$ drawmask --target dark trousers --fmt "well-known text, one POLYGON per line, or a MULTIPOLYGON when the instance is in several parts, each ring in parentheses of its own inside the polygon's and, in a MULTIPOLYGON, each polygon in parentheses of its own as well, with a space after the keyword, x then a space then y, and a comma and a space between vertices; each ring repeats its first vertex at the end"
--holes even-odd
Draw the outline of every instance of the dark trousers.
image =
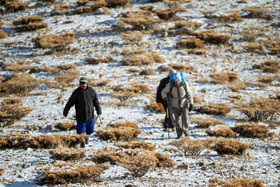
POLYGON ((94 131, 94 124, 95 122, 93 118, 92 120, 91 120, 87 122, 81 122, 77 121, 77 126, 76 130, 77 134, 81 134, 86 133, 87 135, 91 135, 94 131))

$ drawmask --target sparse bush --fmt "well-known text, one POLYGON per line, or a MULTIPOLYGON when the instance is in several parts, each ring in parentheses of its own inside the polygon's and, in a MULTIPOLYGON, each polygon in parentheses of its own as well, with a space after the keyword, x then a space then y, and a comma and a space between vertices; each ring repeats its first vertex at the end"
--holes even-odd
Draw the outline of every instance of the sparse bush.
POLYGON ((54 127, 62 131, 67 131, 76 129, 76 127, 75 122, 65 122, 63 123, 59 123, 56 125, 54 127))
POLYGON ((2 168, 0 168, 0 176, 5 173, 5 170, 2 168))
POLYGON ((177 12, 182 12, 186 10, 186 8, 179 7, 181 8, 169 8, 164 10, 160 9, 153 10, 153 12, 155 12, 158 17, 163 20, 169 20, 173 18, 175 16, 177 12))
POLYGON ((190 49, 199 48, 203 48, 205 44, 204 43, 203 41, 197 38, 192 38, 188 39, 181 39, 177 44, 177 48, 180 49, 190 49))
POLYGON ((243 124, 238 124, 231 128, 234 132, 238 133, 242 136, 250 138, 264 138, 270 136, 269 130, 267 126, 263 125, 259 125, 247 123, 243 124))
POLYGON ((190 139, 190 137, 183 137, 178 140, 174 140, 171 142, 169 144, 176 147, 179 150, 186 156, 198 156, 203 150, 207 149, 212 142, 210 139, 197 139, 199 138, 194 139, 190 139))
POLYGON ((225 104, 221 103, 209 103, 208 105, 199 107, 197 110, 198 112, 212 115, 219 115, 224 116, 231 111, 231 107, 225 104))
POLYGON ((176 63, 172 63, 168 65, 177 71, 182 72, 194 72, 195 70, 195 68, 194 67, 190 65, 186 66, 185 64, 176 63))
POLYGON ((40 85, 43 82, 34 78, 30 75, 26 73, 18 74, 19 73, 14 73, 8 79, 4 80, 2 84, 0 86, 0 94, 4 95, 7 94, 16 94, 23 95, 28 93, 36 87, 40 85))
POLYGON ((122 63, 123 65, 134 66, 150 65, 156 63, 161 63, 165 62, 165 60, 157 54, 153 53, 141 53, 132 56, 128 59, 125 59, 122 63))
POLYGON ((16 0, 14 1, 7 1, 7 3, 5 5, 6 11, 11 12, 23 11, 24 10, 28 7, 28 3, 24 2, 21 2, 16 0))
POLYGON ((237 73, 225 72, 216 72, 218 73, 214 73, 210 74, 210 76, 213 82, 217 84, 223 84, 228 82, 232 82, 236 80, 237 78, 237 73))
POLYGON ((217 20, 221 22, 225 22, 232 23, 242 22, 242 19, 240 15, 238 14, 240 13, 234 12, 230 15, 223 15, 219 17, 217 17, 217 20))
POLYGON ((17 63, 8 63, 4 65, 3 66, 2 68, 7 71, 23 72, 26 71, 30 70, 34 68, 36 68, 30 65, 25 64, 27 63, 15 62, 17 63))
POLYGON ((192 123, 193 123, 197 124, 197 128, 208 128, 212 126, 220 124, 224 124, 224 122, 220 120, 214 118, 210 118, 196 117, 190 117, 191 124, 192 123))
POLYGON ((53 166, 48 167, 40 173, 36 179, 37 183, 42 184, 51 184, 49 185, 64 184, 76 183, 87 184, 91 184, 93 180, 94 179, 98 178, 104 170, 109 169, 109 166, 105 164, 84 166, 70 163, 60 162, 52 165, 53 166))
POLYGON ((0 23, 0 29, 4 24, 1 20, 0 23))
POLYGON ((230 36, 228 35, 222 34, 218 34, 211 30, 207 31, 203 31, 191 34, 202 40, 208 43, 215 44, 228 44, 229 42, 230 36))
POLYGON ((277 118, 278 115, 279 117, 280 105, 280 101, 276 99, 268 99, 261 97, 257 98, 259 99, 253 99, 248 103, 239 103, 237 109, 243 114, 250 120, 255 121, 262 121, 273 120, 277 118))
MULTIPOLYGON (((233 81, 231 82, 226 82, 226 86, 231 89, 231 90, 235 92, 239 92, 239 90, 243 89, 247 87, 248 87, 248 83, 239 81, 233 81)), ((221 79, 220 81, 222 81, 221 79)))
POLYGON ((139 74, 140 75, 156 75, 156 71, 155 73, 154 69, 149 68, 149 69, 142 70, 139 74))
POLYGON ((57 160, 69 161, 69 160, 71 161, 76 160, 80 160, 85 157, 86 157, 86 155, 84 151, 83 150, 71 149, 62 149, 60 150, 50 150, 49 153, 51 154, 51 158, 57 160))
POLYGON ((22 99, 20 98, 9 98, 3 100, 0 105, 0 124, 2 123, 4 124, 0 126, 6 126, 10 125, 24 117, 28 115, 32 110, 30 107, 25 107, 22 103, 22 99))
POLYGON ((135 129, 139 129, 138 125, 136 123, 128 121, 124 122, 116 122, 113 124, 108 124, 108 126, 113 128, 126 127, 130 127, 135 129))
POLYGON ((263 184, 262 180, 252 179, 246 179, 242 178, 234 179, 233 178, 225 180, 224 179, 220 180, 219 180, 216 178, 209 180, 209 187, 223 186, 224 187, 238 187, 266 187, 263 184))
POLYGON ((24 17, 13 22, 13 25, 15 25, 15 29, 18 31, 31 31, 44 28, 47 28, 48 24, 46 23, 40 22, 44 19, 41 16, 33 15, 34 16, 24 17))
POLYGON ((193 29, 194 30, 199 28, 199 27, 203 24, 198 22, 194 22, 183 20, 178 20, 180 21, 176 21, 175 24, 175 28, 179 29, 180 28, 185 27, 189 27, 193 29))
POLYGON ((194 103, 201 104, 203 103, 201 102, 203 102, 201 98, 197 96, 193 96, 193 99, 194 103))
POLYGON ((133 142, 129 142, 119 143, 115 145, 122 148, 131 149, 143 149, 151 151, 154 151, 156 149, 155 145, 152 144, 144 141, 137 141, 133 142))
POLYGON ((137 32, 129 31, 125 31, 127 32, 122 32, 121 34, 124 40, 127 40, 132 43, 139 43, 139 41, 141 41, 144 35, 143 33, 139 31, 137 32))
POLYGON ((0 39, 8 38, 7 37, 7 35, 5 31, 1 30, 0 31, 0 39))
POLYGON ((259 19, 264 19, 269 20, 273 19, 272 15, 268 14, 270 12, 264 7, 247 7, 242 10, 249 13, 248 14, 248 15, 243 16, 246 18, 259 19))
POLYGON ((65 33, 67 34, 55 35, 55 34, 39 36, 33 39, 33 42, 35 42, 36 46, 40 48, 46 49, 47 48, 54 48, 59 49, 64 48, 69 44, 73 43, 74 41, 74 33, 65 33))
POLYGON ((280 63, 276 61, 270 60, 272 61, 267 61, 263 63, 260 65, 253 65, 253 67, 251 68, 256 69, 262 69, 264 73, 265 72, 270 73, 275 73, 279 72, 280 67, 280 63))
POLYGON ((103 58, 100 56, 96 57, 98 58, 86 59, 86 61, 89 65, 90 64, 96 65, 102 63, 108 63, 112 61, 112 58, 108 56, 107 57, 103 57, 103 58))
POLYGON ((119 92, 111 95, 111 97, 113 97, 117 98, 122 102, 127 100, 133 97, 137 96, 137 94, 130 92, 127 91, 123 92, 119 92))
POLYGON ((212 148, 214 150, 219 154, 222 155, 226 154, 233 155, 244 155, 249 147, 249 145, 241 142, 238 140, 230 140, 224 139, 222 140, 218 140, 212 148))
POLYGON ((218 129, 214 130, 207 130, 206 133, 211 136, 215 136, 228 137, 234 137, 235 135, 235 133, 229 128, 224 126, 220 126, 218 129))
POLYGON ((161 104, 160 108, 156 103, 152 102, 152 103, 147 104, 145 108, 145 110, 151 111, 151 112, 155 111, 157 113, 164 113, 165 111, 164 112, 164 108, 161 104))

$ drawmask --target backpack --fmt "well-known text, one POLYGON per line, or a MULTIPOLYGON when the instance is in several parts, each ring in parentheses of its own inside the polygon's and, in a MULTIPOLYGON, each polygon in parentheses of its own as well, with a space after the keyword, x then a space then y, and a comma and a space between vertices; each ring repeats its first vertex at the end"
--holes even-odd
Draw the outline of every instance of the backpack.
MULTIPOLYGON (((186 94, 187 92, 186 83, 186 79, 184 75, 182 75, 184 74, 180 72, 181 78, 182 80, 181 81, 185 90, 186 94)), ((170 87, 169 94, 170 94, 174 85, 174 78, 176 74, 175 72, 174 75, 173 73, 170 79, 170 87)))

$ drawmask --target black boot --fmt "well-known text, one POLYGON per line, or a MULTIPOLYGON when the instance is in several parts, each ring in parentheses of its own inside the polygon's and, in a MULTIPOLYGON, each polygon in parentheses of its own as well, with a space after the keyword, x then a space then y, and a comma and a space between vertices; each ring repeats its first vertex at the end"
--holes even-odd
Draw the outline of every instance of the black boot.
POLYGON ((85 143, 83 141, 80 145, 81 148, 85 148, 85 143))

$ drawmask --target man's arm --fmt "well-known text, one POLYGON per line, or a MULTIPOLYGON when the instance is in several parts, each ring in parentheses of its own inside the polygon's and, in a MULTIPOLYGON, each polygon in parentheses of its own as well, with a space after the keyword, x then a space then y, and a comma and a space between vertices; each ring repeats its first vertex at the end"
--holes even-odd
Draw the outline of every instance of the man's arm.
POLYGON ((101 115, 102 113, 100 105, 98 98, 98 97, 95 91, 94 92, 94 96, 93 100, 94 104, 93 102, 95 108, 97 112, 97 115, 101 115))
POLYGON ((63 114, 66 118, 70 109, 75 103, 77 95, 75 92, 75 90, 70 97, 66 105, 65 106, 64 111, 63 109, 63 114))
POLYGON ((161 96, 161 92, 164 88, 165 87, 165 83, 163 82, 165 82, 163 78, 160 82, 160 83, 157 89, 156 98, 156 102, 158 103, 162 103, 163 101, 162 97, 161 96))

